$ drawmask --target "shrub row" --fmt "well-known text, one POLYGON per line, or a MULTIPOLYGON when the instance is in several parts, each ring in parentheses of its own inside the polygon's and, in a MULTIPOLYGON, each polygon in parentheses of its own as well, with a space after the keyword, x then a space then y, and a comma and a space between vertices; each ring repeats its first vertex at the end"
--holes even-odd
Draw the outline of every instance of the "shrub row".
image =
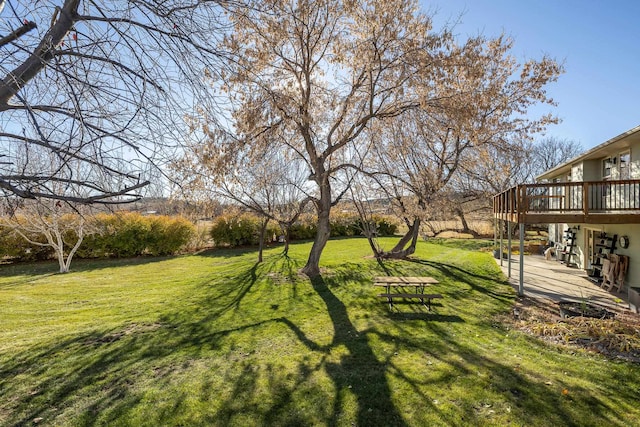
MULTIPOLYGON (((210 234, 216 246, 237 246, 254 245, 259 242, 259 234, 261 226, 261 220, 257 216, 246 213, 240 215, 228 214, 217 217, 210 229, 210 234)), ((270 223, 266 231, 266 240, 270 240, 281 233, 280 229, 276 226, 270 223)))
MULTIPOLYGON (((119 257, 129 257, 149 254, 154 256, 174 254, 187 244, 195 233, 195 228, 191 222, 181 217, 155 216, 143 216, 137 213, 126 212, 113 214, 98 214, 88 219, 85 228, 86 234, 76 256, 82 258, 119 257)), ((48 259, 54 257, 53 250, 49 247, 43 247, 30 243, 13 231, 6 229, 0 229, 0 257, 8 257, 18 261, 27 261, 48 259)), ((75 231, 67 231, 65 241, 72 243, 78 240, 75 231)), ((32 240, 39 242, 45 242, 44 237, 31 232, 28 237, 32 240)))
POLYGON ((129 257, 147 254, 157 256, 174 254, 187 244, 195 233, 195 228, 191 222, 181 217, 157 216, 143 216, 137 213, 120 213, 116 214, 101 214, 91 218, 98 232, 86 237, 78 253, 80 257, 90 258, 101 257, 129 257))
MULTIPOLYGON (((219 216, 212 224, 210 234, 216 246, 232 246, 253 245, 258 244, 261 219, 253 214, 246 213, 239 215, 230 214, 219 216)), ((330 221, 332 237, 358 236, 363 234, 363 227, 361 218, 357 215, 340 213, 331 215, 330 221)), ((293 224, 289 231, 291 240, 306 240, 315 238, 317 228, 315 215, 302 215, 297 222, 293 224)), ((379 215, 372 218, 375 223, 378 236, 393 236, 397 231, 398 227, 395 221, 388 217, 379 215)), ((283 234, 283 230, 277 225, 270 222, 266 231, 266 240, 270 241, 283 234)))
MULTIPOLYGON (((36 261, 48 259, 53 257, 53 251, 50 247, 37 245, 29 242, 17 233, 5 228, 0 228, 0 259, 5 257, 20 261, 36 261)), ((37 242, 46 243, 44 236, 35 235, 31 233, 27 233, 28 237, 33 241, 37 242)))

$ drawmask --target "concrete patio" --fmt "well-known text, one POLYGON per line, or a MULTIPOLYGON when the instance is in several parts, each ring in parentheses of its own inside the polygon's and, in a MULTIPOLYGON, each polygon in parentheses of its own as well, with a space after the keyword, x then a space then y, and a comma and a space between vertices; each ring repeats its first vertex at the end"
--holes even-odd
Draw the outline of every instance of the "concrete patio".
MULTIPOLYGON (((589 280, 585 272, 575 268, 570 268, 555 260, 546 260, 543 256, 535 255, 525 255, 524 260, 524 290, 525 296, 536 298, 544 298, 556 301, 565 300, 575 300, 580 301, 584 299, 599 305, 619 309, 629 309, 626 287, 619 293, 605 291, 595 283, 589 280)), ((519 287, 519 255, 511 258, 511 275, 509 281, 517 291, 519 287)), ((508 276, 508 259, 503 259, 502 264, 502 269, 505 275, 508 276)), ((500 266, 500 259, 495 260, 500 266)))

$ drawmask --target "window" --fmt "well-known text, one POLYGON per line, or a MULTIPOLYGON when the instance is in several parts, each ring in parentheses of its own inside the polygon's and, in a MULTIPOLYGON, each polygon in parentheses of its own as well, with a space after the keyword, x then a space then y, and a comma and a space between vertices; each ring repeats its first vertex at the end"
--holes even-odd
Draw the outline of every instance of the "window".
POLYGON ((624 180, 630 179, 630 155, 629 151, 624 153, 619 154, 619 170, 620 174, 619 179, 624 180))
POLYGON ((611 173, 613 164, 612 158, 610 157, 602 160, 602 178, 607 178, 611 177, 611 173))

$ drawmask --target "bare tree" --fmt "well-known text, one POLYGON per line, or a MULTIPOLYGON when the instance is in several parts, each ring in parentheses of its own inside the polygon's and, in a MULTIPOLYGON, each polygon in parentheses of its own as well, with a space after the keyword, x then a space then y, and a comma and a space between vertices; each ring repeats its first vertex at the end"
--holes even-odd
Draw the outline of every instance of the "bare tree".
POLYGON ((286 135, 286 150, 302 159, 310 170, 309 178, 317 187, 313 202, 317 212, 317 234, 303 272, 310 276, 319 275, 319 260, 330 234, 329 216, 331 209, 348 190, 348 185, 338 185, 335 181, 352 162, 354 152, 362 141, 361 136, 372 122, 398 116, 418 106, 437 102, 431 96, 428 85, 420 84, 437 78, 441 52, 452 39, 448 31, 432 32, 430 18, 417 12, 418 4, 412 1, 305 1, 271 1, 268 11, 254 9, 232 8, 233 34, 225 40, 225 45, 235 60, 228 84, 223 88, 231 93, 232 113, 238 136, 231 144, 218 144, 219 165, 224 168, 226 155, 247 144, 255 147, 273 143, 272 133, 286 135))
POLYGON ((46 198, 87 203, 120 203, 140 198, 139 190, 146 185, 142 170, 148 162, 161 162, 160 152, 165 148, 171 148, 184 134, 181 111, 196 102, 203 104, 207 101, 198 97, 202 74, 214 74, 219 53, 209 47, 216 37, 221 37, 223 24, 218 1, 144 1, 50 0, 28 1, 12 0, 0 13, 0 186, 2 192, 26 198, 46 198), (59 160, 60 170, 49 173, 28 173, 17 164, 33 164, 30 147, 39 147, 54 153, 59 160), (52 181, 74 187, 86 195, 82 197, 55 193, 52 181), (78 177, 66 164, 79 162, 92 166, 90 175, 78 177))
POLYGON ((307 167, 298 157, 291 158, 279 149, 280 145, 267 145, 261 153, 249 149, 236 152, 234 157, 226 156, 227 164, 224 168, 220 168, 207 156, 212 146, 206 144, 188 144, 183 156, 172 164, 172 168, 181 183, 180 194, 190 199, 213 199, 226 200, 256 214, 262 218, 259 240, 259 248, 258 261, 261 262, 266 230, 269 221, 275 222, 281 227, 284 237, 284 255, 288 253, 290 238, 290 230, 311 200, 307 167))
POLYGON ((5 198, 3 202, 5 211, 11 213, 0 217, 0 227, 12 231, 33 245, 52 248, 59 265, 59 272, 64 273, 68 272, 74 256, 81 245, 90 228, 87 221, 86 212, 87 206, 75 207, 68 203, 50 199, 27 199, 5 198))
POLYGON ((533 159, 533 166, 534 166, 532 179, 546 171, 554 168, 559 165, 568 161, 580 155, 584 150, 581 144, 577 141, 550 136, 540 140, 534 144, 532 148, 533 159))
MULTIPOLYGON (((51 248, 58 260, 60 273, 68 272, 74 256, 86 235, 93 231, 87 221, 90 205, 39 197, 25 199, 14 195, 0 199, 3 215, 0 216, 0 227, 15 233, 32 245, 51 248)), ((94 166, 72 160, 64 163, 53 153, 41 147, 23 147, 18 153, 29 151, 29 156, 19 155, 16 163, 24 173, 32 176, 38 174, 45 176, 55 174, 56 178, 47 184, 53 193, 74 200, 86 199, 86 193, 77 193, 78 187, 69 184, 70 176, 89 176, 94 166)))
POLYGON ((243 169, 240 174, 226 175, 214 193, 259 215, 262 219, 259 240, 259 262, 261 262, 265 239, 265 233, 268 222, 273 221, 277 223, 283 231, 284 241, 284 255, 288 254, 290 239, 290 229, 303 212, 310 199, 306 188, 308 172, 298 159, 287 160, 279 153, 272 153, 271 157, 266 155, 261 162, 248 170, 243 169))
POLYGON ((408 220, 409 231, 386 256, 393 257, 404 257, 414 252, 422 221, 432 212, 442 211, 453 179, 465 162, 483 162, 482 154, 492 153, 484 147, 494 147, 502 151, 523 149, 531 138, 557 119, 549 115, 533 118, 526 116, 530 107, 540 103, 554 105, 554 101, 546 96, 546 85, 556 80, 562 68, 547 56, 538 61, 532 60, 520 65, 509 54, 513 43, 507 38, 488 39, 478 37, 469 40, 461 46, 452 48, 453 62, 447 63, 432 89, 441 101, 436 107, 426 105, 407 113, 396 123, 387 126, 379 132, 380 142, 374 145, 381 167, 380 173, 386 175, 394 184, 396 200, 402 201, 401 209, 408 220), (416 200, 410 210, 407 205, 403 192, 407 192, 416 200))
POLYGON ((466 206, 474 206, 475 211, 490 212, 492 196, 516 185, 534 182, 536 177, 542 173, 576 157, 584 150, 581 144, 575 141, 553 137, 546 137, 538 141, 525 141, 521 146, 514 144, 503 146, 488 145, 484 147, 471 157, 467 158, 462 162, 460 172, 456 177, 452 196, 448 199, 452 202, 449 208, 465 223, 465 215, 471 212, 466 206))

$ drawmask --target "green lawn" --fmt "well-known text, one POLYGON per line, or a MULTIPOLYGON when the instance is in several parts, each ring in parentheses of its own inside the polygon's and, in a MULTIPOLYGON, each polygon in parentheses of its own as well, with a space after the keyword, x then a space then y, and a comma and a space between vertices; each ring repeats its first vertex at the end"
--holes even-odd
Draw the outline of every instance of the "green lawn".
POLYGON ((360 239, 330 241, 324 254, 322 279, 312 281, 297 275, 311 244, 293 244, 289 258, 282 257, 278 248, 267 251, 264 264, 255 264, 255 251, 222 251, 172 258, 74 262, 71 274, 57 275, 51 262, 0 267, 0 425, 297 426, 324 425, 353 426, 514 425, 629 426, 640 422, 640 366, 624 362, 611 362, 597 355, 555 347, 496 323, 494 315, 510 311, 515 295, 489 254, 445 245, 420 243, 414 260, 379 263, 369 257, 367 241, 360 239), (381 275, 432 275, 442 282, 429 291, 445 295, 429 311, 417 304, 402 304, 394 314, 376 296, 371 277, 381 275))

